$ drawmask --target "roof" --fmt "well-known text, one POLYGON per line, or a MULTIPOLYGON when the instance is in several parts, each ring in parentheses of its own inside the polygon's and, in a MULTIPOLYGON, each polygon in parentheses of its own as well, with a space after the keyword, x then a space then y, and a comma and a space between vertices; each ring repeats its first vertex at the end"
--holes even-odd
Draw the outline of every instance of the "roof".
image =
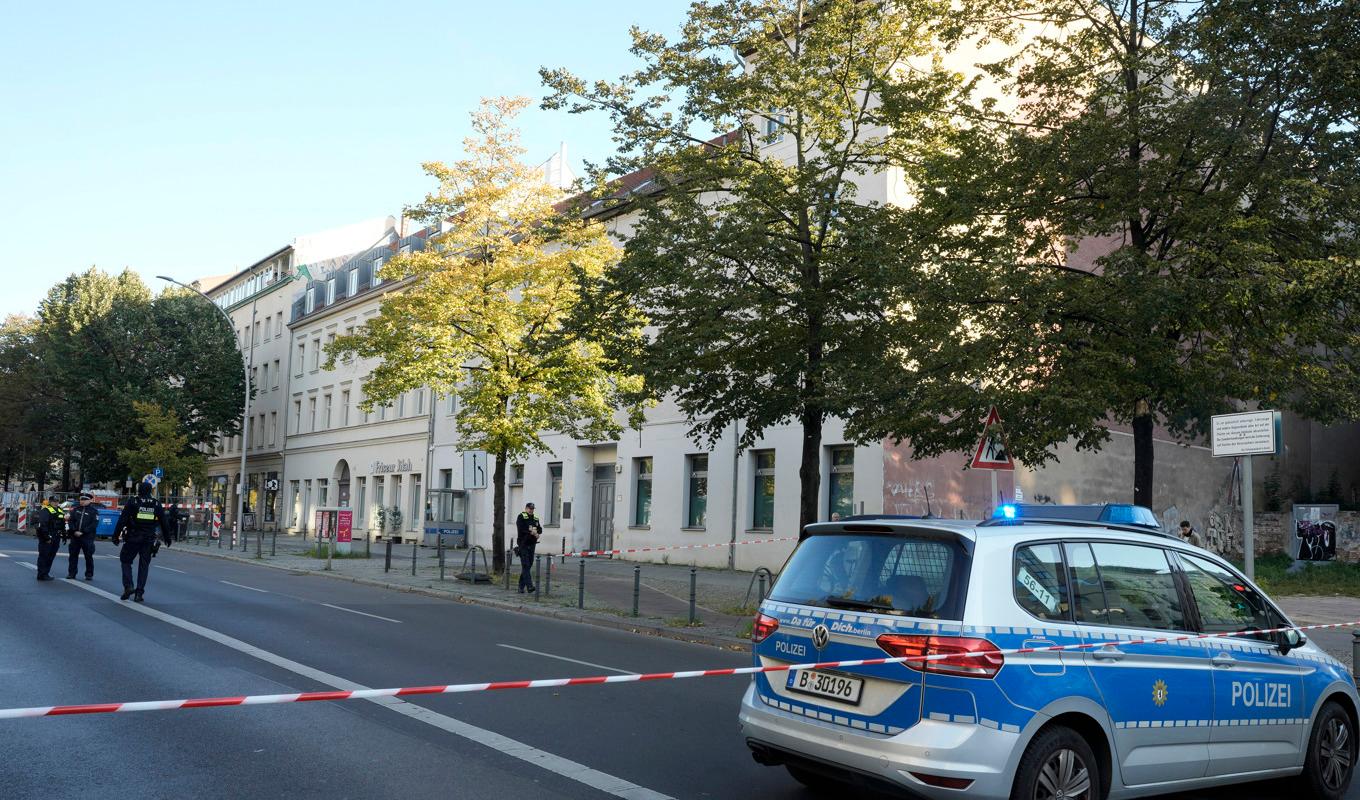
POLYGON ((224 288, 238 279, 247 276, 263 264, 291 250, 293 245, 288 244, 253 263, 249 266, 237 272, 218 279, 213 278, 205 279, 200 279, 199 283, 202 291, 209 294, 215 290, 224 288), (210 285, 205 281, 216 280, 216 282, 210 285))

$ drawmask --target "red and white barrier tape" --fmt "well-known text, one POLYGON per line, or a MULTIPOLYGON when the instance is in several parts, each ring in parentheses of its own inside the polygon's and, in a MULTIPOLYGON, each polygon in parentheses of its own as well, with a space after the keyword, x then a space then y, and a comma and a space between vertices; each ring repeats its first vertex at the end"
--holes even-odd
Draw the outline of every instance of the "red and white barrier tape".
POLYGON ((733 542, 705 544, 670 546, 663 546, 582 551, 560 554, 553 557, 577 557, 611 555, 648 552, 726 548, 736 545, 747 545, 797 541, 799 537, 777 537, 733 542))
POLYGON ((1182 635, 1140 639, 975 652, 875 658, 794 664, 672 672, 478 683, 399 688, 312 692, 267 695, 0 709, 0 719, 235 706, 281 704, 316 701, 331 701, 521 689, 545 688, 774 673, 805 669, 824 669, 891 664, 920 663, 949 659, 1030 654, 1057 651, 1088 650, 1110 645, 1125 646, 1172 643, 1181 641, 1279 633, 1288 630, 1306 631, 1360 626, 1360 621, 1277 628, 1256 631, 1182 635))

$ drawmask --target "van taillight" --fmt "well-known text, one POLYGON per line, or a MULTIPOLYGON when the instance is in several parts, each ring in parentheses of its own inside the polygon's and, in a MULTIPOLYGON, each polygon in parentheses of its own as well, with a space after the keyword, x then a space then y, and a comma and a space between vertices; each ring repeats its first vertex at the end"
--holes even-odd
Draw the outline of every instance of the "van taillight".
POLYGON ((916 657, 923 659, 903 662, 906 666, 918 671, 961 676, 994 678, 1004 664, 1004 657, 996 646, 987 640, 978 638, 885 634, 877 638, 879 647, 896 659, 916 657), (933 656, 932 660, 924 659, 933 656))
POLYGON ((763 641, 776 631, 779 626, 778 620, 762 613, 757 613, 754 620, 751 635, 751 639, 753 643, 759 643, 763 641))

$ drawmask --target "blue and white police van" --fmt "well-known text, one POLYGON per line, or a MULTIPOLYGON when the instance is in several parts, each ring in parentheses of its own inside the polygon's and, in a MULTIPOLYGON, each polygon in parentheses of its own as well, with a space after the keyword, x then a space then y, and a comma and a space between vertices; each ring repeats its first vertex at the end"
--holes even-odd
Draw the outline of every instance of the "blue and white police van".
POLYGON ((1357 691, 1348 669, 1294 631, 1255 633, 1292 625, 1263 593, 1220 557, 1160 532, 1150 511, 1131 506, 1015 507, 985 523, 936 519, 858 518, 809 526, 755 620, 752 638, 757 667, 933 654, 937 661, 757 673, 742 702, 739 721, 747 744, 758 763, 784 767, 802 784, 832 792, 854 783, 929 798, 1010 798, 1014 800, 1095 800, 1152 795, 1236 782, 1296 775, 1301 795, 1336 800, 1347 792, 1357 754, 1357 691), (1136 640, 1222 632, 1244 635, 1134 645, 1136 640), (1014 650, 1081 644, 1099 645, 1087 649, 1026 653, 1014 650))

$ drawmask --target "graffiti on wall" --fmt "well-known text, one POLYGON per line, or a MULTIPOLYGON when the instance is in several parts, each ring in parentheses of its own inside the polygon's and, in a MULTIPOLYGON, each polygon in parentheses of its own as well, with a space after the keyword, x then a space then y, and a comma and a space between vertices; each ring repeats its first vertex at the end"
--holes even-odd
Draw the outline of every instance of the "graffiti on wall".
POLYGON ((1337 524, 1336 520, 1339 507, 1333 503, 1329 505, 1294 505, 1293 510, 1294 532, 1293 553, 1296 560, 1303 561, 1329 561, 1335 559, 1337 542, 1337 524))

